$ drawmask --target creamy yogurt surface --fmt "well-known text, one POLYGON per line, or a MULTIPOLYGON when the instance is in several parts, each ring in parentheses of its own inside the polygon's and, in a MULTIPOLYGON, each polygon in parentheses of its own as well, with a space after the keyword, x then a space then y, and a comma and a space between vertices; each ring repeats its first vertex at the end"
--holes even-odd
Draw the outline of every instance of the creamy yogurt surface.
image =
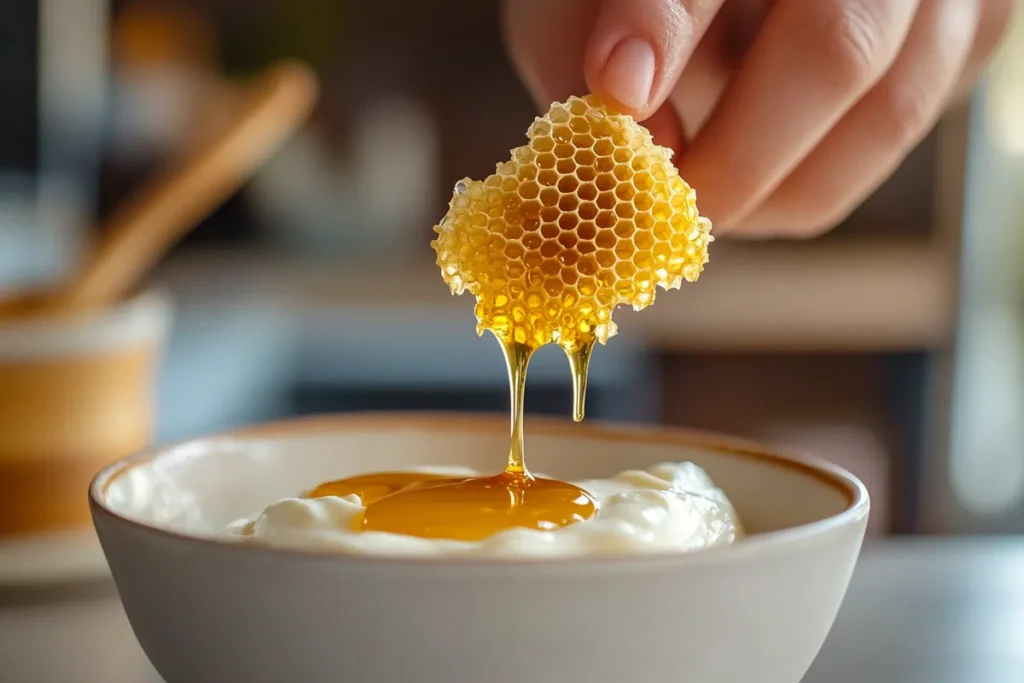
MULTIPOLYGON (((590 519, 550 531, 517 528, 500 532, 478 542, 424 538, 358 529, 366 509, 358 496, 283 499, 268 506, 260 515, 232 523, 227 530, 252 542, 296 548, 327 549, 349 554, 382 555, 568 556, 697 550, 731 543, 742 534, 742 526, 729 500, 699 466, 687 462, 658 464, 646 470, 628 470, 610 478, 572 482, 592 495, 597 504, 597 513, 590 519)), ((467 468, 447 467, 412 470, 451 476, 480 476, 480 472, 467 468)))

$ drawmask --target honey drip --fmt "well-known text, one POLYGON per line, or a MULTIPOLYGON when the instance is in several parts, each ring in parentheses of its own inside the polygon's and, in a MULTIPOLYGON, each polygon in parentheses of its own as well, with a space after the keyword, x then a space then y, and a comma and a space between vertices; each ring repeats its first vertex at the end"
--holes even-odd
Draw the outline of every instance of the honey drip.
POLYGON ((499 338, 504 354, 508 371, 510 391, 511 439, 508 460, 505 472, 509 474, 526 474, 524 446, 523 417, 524 407, 526 374, 533 350, 521 343, 504 341, 499 338))
POLYGON ((580 423, 585 417, 585 398, 590 359, 596 340, 591 341, 575 349, 566 349, 566 354, 569 360, 573 385, 573 420, 580 423))
POLYGON ((695 282, 707 261, 711 223, 697 212, 695 194, 671 164, 671 151, 654 144, 649 132, 631 118, 608 109, 597 99, 590 96, 555 104, 528 129, 529 144, 514 150, 510 161, 497 165, 496 172, 481 182, 468 179, 457 182, 448 211, 435 230, 434 246, 442 276, 454 294, 468 291, 476 297, 477 333, 491 332, 501 344, 508 368, 511 405, 510 447, 505 472, 491 477, 455 478, 413 473, 370 474, 321 485, 310 496, 359 494, 366 508, 360 529, 424 537, 476 541, 515 527, 549 530, 584 520, 595 514, 595 503, 588 493, 569 483, 533 477, 525 466, 523 408, 527 367, 534 351, 547 344, 559 344, 568 357, 573 379, 573 419, 583 420, 589 362, 596 343, 605 343, 616 331, 612 310, 624 304, 639 310, 653 303, 656 288, 678 288, 683 280, 695 282))

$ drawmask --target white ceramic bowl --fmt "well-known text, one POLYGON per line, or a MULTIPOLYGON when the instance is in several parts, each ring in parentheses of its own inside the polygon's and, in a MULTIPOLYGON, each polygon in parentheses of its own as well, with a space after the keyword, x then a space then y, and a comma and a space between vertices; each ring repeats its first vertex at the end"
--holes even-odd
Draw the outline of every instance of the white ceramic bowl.
POLYGON ((667 460, 691 460, 704 467, 729 496, 752 535, 731 547, 685 554, 561 559, 390 559, 259 548, 217 538, 208 531, 325 480, 362 472, 443 463, 494 469, 502 464, 508 444, 508 421, 492 417, 355 415, 291 422, 143 453, 99 473, 90 490, 94 520, 130 621, 143 648, 168 683, 252 683, 365 681, 375 683, 624 683, 635 681, 692 681, 696 683, 797 683, 813 661, 837 614, 860 549, 869 511, 867 491, 854 477, 828 464, 790 459, 741 442, 686 432, 582 425, 530 419, 527 426, 528 461, 533 469, 564 478, 601 477, 667 460))

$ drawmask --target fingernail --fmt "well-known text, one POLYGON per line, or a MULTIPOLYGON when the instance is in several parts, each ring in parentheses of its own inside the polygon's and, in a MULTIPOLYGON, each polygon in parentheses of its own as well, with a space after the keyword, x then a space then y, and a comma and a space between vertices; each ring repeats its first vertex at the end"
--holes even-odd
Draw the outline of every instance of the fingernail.
POLYGON ((637 111, 644 110, 649 101, 655 73, 656 61, 654 50, 650 43, 642 38, 633 37, 622 40, 612 51, 602 73, 602 84, 608 94, 622 105, 637 111))

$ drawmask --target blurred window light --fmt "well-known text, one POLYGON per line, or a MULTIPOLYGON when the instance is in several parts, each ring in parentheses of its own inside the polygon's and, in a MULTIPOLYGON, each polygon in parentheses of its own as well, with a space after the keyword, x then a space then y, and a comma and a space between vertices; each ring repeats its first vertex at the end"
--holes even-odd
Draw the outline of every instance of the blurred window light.
POLYGON ((950 427, 950 459, 947 464, 951 500, 965 514, 976 517, 967 528, 1024 532, 1024 424, 1024 271, 1020 267, 1020 257, 1024 250, 1024 233, 1019 229, 1024 218, 1024 41, 1024 0, 1018 0, 1019 11, 1004 43, 975 97, 970 137, 962 250, 961 289, 952 417, 950 427))
POLYGON ((985 515, 1006 514, 1024 502, 1024 367, 1024 326, 1017 311, 1000 306, 971 313, 965 322, 960 342, 961 363, 952 430, 951 487, 959 503, 972 514, 985 515))
POLYGON ((988 74, 987 97, 988 127, 995 145, 1009 154, 1024 155, 1024 0, 1018 0, 1014 23, 988 74))

